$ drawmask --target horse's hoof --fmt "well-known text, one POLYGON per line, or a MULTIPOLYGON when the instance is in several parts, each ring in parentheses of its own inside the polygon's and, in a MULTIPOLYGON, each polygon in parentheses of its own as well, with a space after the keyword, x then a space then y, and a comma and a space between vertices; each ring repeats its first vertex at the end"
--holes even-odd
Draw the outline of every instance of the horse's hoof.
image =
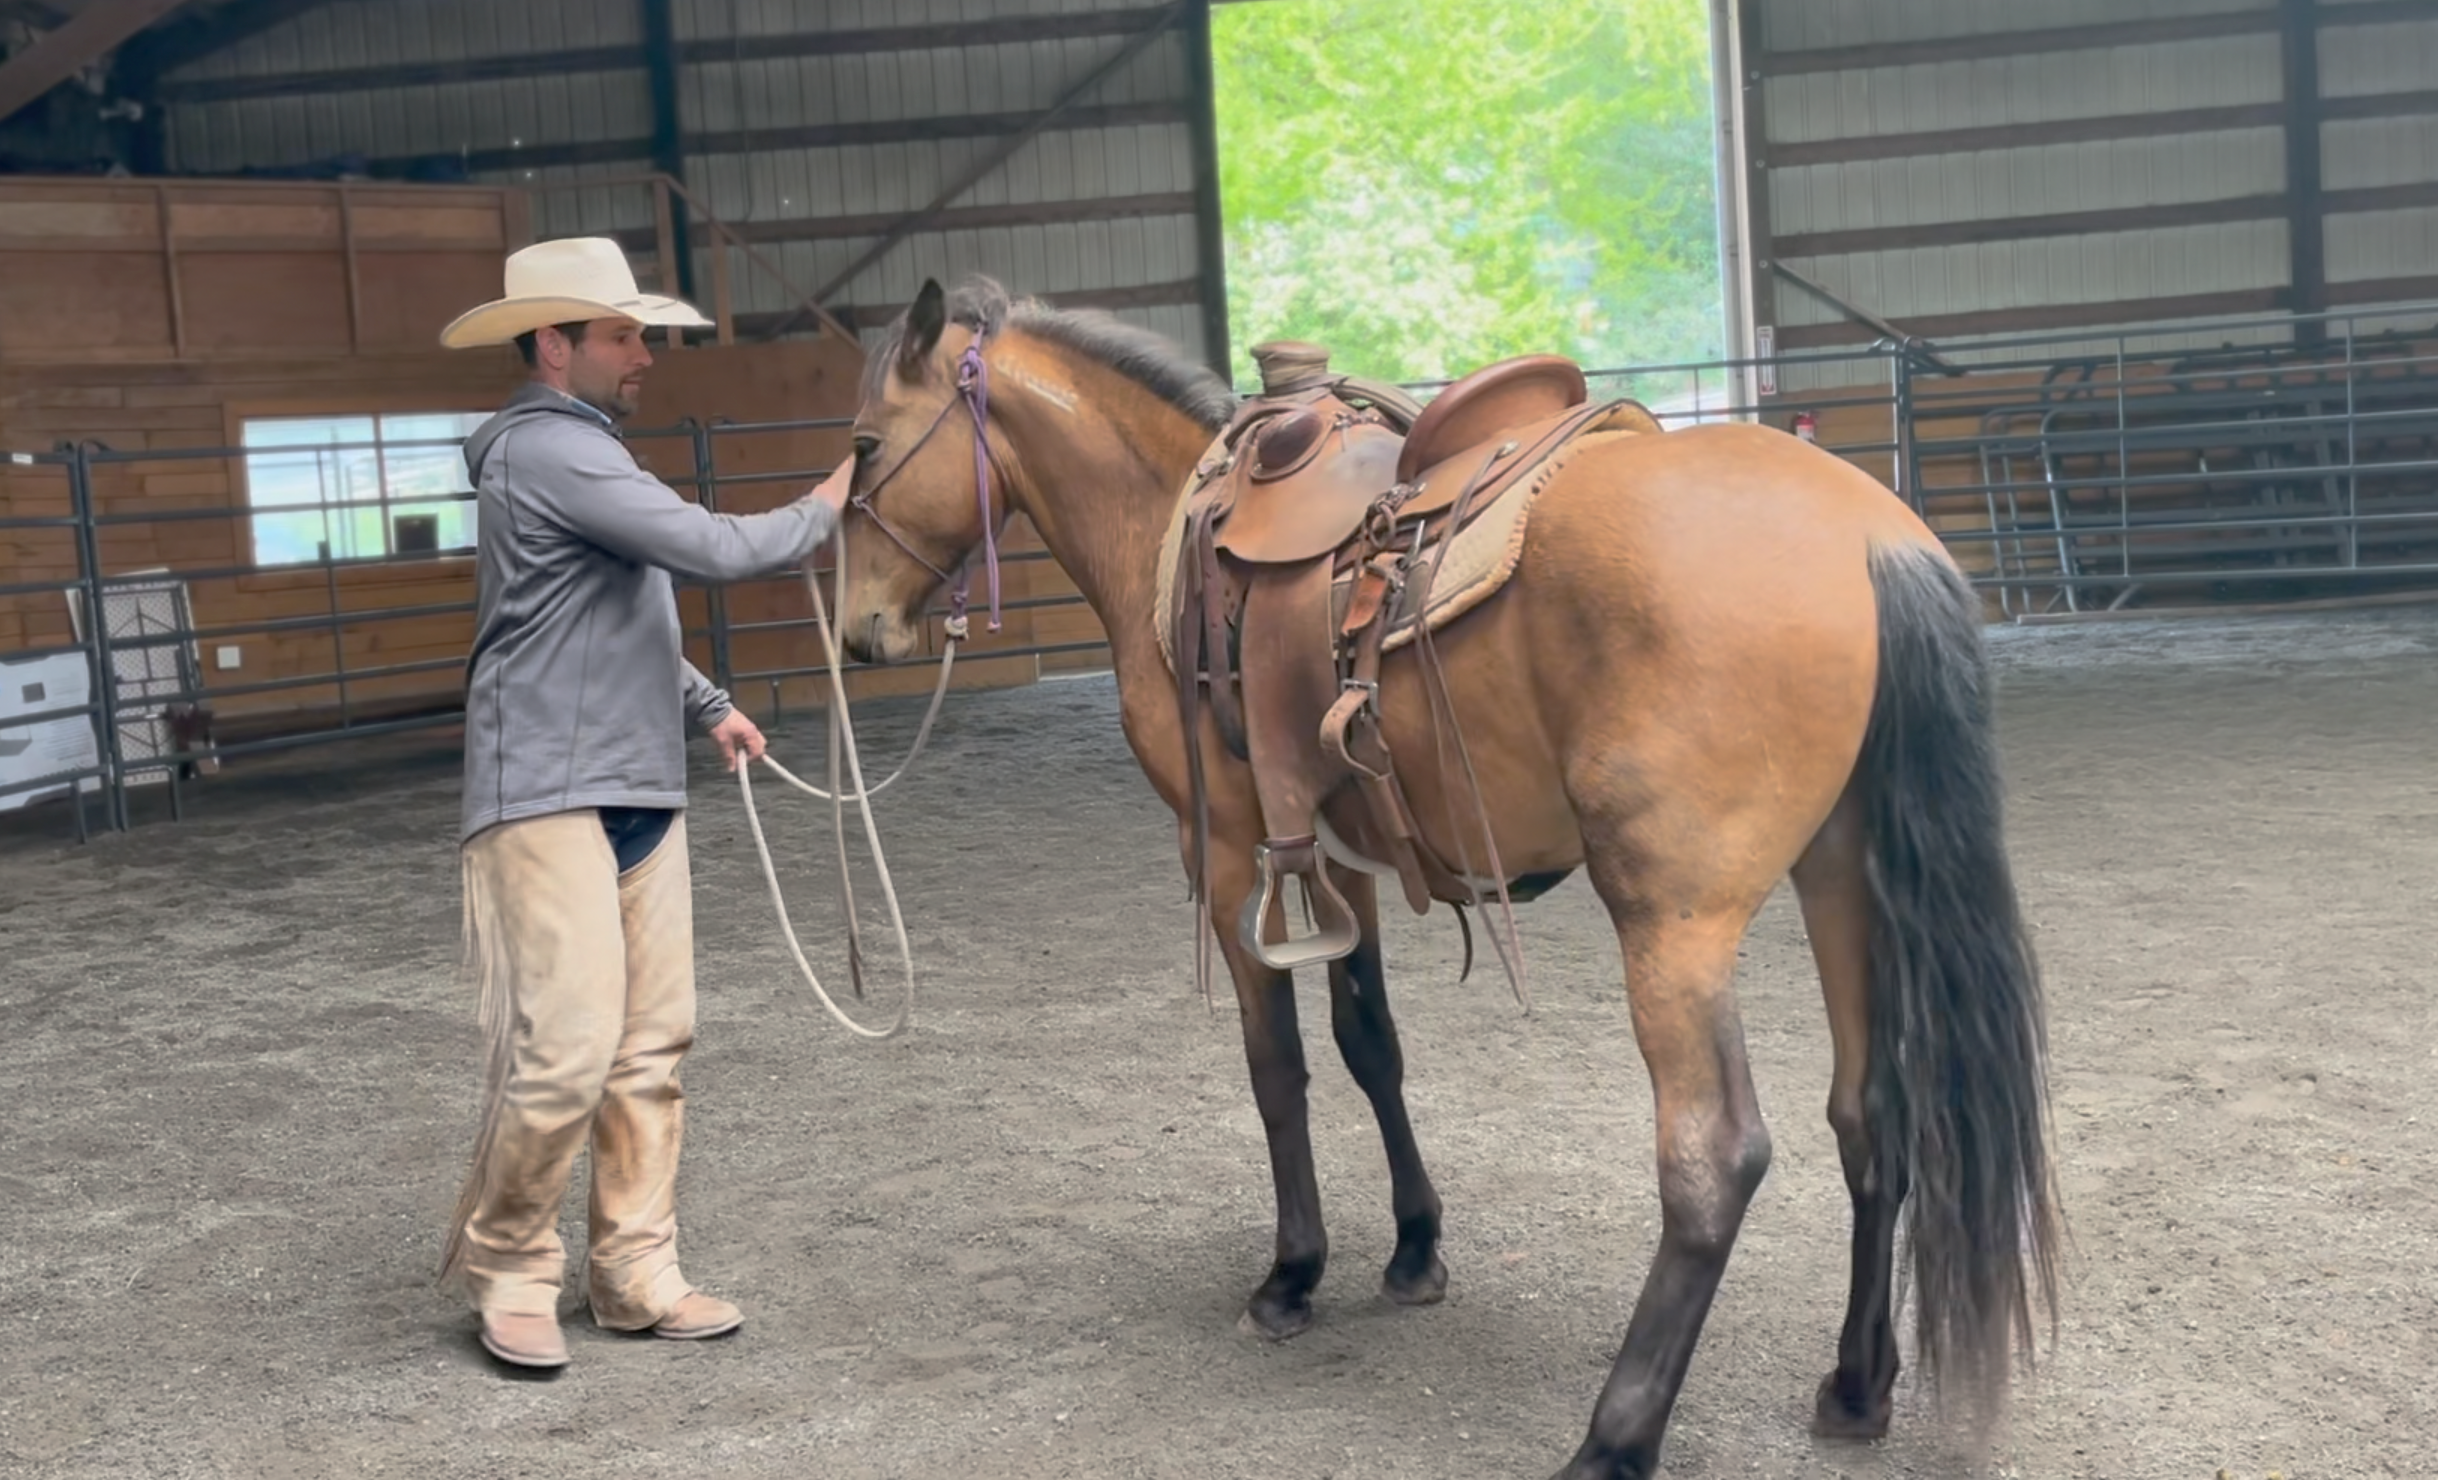
POLYGON ((1273 1342, 1283 1342, 1301 1334, 1312 1326, 1315 1317, 1308 1302, 1299 1306, 1269 1305, 1255 1301, 1240 1317, 1238 1325, 1239 1332, 1273 1342))
POLYGON ((1550 1480, 1646 1480, 1657 1472, 1654 1466, 1636 1461, 1632 1457, 1578 1453, 1570 1463, 1552 1476, 1550 1480))
POLYGON ((1890 1427, 1892 1402, 1883 1395, 1866 1411, 1858 1411, 1840 1394, 1837 1376, 1833 1373, 1822 1381, 1817 1392, 1815 1412, 1811 1430, 1816 1437, 1835 1440, 1874 1441, 1884 1437, 1890 1427))
POLYGON ((1279 1342, 1300 1334, 1314 1324, 1311 1298, 1325 1271, 1326 1251, 1278 1262, 1251 1298, 1239 1324, 1239 1330, 1279 1342))
POLYGON ((1426 1266, 1418 1270, 1407 1268, 1403 1259, 1392 1261, 1383 1276, 1382 1289, 1388 1299, 1401 1306, 1422 1306, 1440 1303, 1444 1298, 1448 1280, 1446 1267, 1438 1255, 1432 1253, 1426 1266))

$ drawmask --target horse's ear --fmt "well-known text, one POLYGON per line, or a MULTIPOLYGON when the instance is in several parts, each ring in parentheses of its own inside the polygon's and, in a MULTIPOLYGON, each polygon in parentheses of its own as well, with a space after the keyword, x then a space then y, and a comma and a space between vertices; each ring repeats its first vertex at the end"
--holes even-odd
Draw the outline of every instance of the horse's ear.
POLYGON ((908 310, 905 331, 901 341, 899 369, 908 376, 919 376, 922 366, 938 343, 946 326, 945 295, 937 279, 927 278, 922 289, 908 310))

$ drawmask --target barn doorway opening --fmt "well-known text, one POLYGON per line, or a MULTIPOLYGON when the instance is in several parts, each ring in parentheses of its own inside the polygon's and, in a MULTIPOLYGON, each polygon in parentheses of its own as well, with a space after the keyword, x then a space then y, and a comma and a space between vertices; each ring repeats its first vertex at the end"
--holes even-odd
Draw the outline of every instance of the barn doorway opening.
MULTIPOLYGON (((1249 346, 1270 338, 1302 338, 1328 345, 1338 368, 1403 382, 1445 379, 1503 356, 1555 349, 1592 368, 1712 362, 1735 352, 1722 255, 1720 164, 1713 43, 1720 0, 1600 0, 1574 5, 1475 0, 1273 0, 1212 6, 1212 58, 1225 240, 1231 373, 1241 388, 1256 383, 1249 346)), ((1693 377, 1658 375, 1619 388, 1655 403, 1689 395, 1693 377)))

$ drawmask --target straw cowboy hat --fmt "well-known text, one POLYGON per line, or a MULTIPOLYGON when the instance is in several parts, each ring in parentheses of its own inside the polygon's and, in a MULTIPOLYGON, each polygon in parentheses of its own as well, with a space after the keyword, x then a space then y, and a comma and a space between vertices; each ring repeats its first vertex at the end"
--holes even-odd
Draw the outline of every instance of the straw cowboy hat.
POLYGON ((467 311, 441 332, 441 343, 450 348, 501 345, 542 326, 621 317, 646 326, 715 327, 696 308, 676 298, 640 293, 623 249, 611 238, 587 237, 544 241, 510 255, 505 264, 505 297, 467 311))

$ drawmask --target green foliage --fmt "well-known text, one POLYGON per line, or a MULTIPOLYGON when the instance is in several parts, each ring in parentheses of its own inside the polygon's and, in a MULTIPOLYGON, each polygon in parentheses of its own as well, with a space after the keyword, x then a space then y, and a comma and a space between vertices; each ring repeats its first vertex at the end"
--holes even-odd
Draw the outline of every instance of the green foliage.
POLYGON ((1702 0, 1269 0, 1212 8, 1234 375, 1254 383, 1248 345, 1277 337, 1325 343, 1339 369, 1399 380, 1448 378, 1505 355, 1556 350, 1595 367, 1719 357, 1722 353, 1707 11, 1702 0))

